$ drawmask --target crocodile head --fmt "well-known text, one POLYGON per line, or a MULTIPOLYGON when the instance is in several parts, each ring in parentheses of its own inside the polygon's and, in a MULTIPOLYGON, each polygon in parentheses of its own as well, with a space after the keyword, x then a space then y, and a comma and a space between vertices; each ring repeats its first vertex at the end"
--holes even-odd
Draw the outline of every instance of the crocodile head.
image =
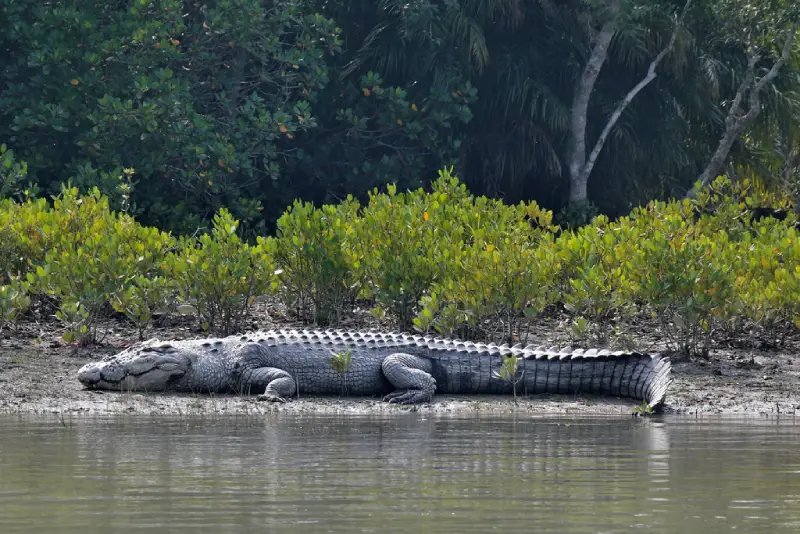
POLYGON ((84 365, 78 372, 78 380, 89 389, 96 389, 134 391, 167 391, 190 370, 192 365, 191 358, 183 353, 163 350, 159 347, 147 346, 139 346, 102 360, 84 365))

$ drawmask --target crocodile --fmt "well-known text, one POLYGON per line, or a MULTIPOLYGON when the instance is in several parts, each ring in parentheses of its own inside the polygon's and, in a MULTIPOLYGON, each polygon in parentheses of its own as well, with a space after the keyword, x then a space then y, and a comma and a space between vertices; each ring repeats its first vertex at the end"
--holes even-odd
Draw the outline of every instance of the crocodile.
POLYGON ((76 377, 86 388, 124 391, 256 394, 258 400, 284 402, 300 393, 326 395, 345 393, 354 396, 383 396, 385 401, 402 404, 429 402, 435 393, 463 394, 476 393, 510 394, 513 390, 523 394, 603 394, 642 400, 654 411, 661 409, 671 380, 671 364, 667 357, 632 351, 561 349, 555 347, 487 344, 403 333, 329 330, 271 330, 244 335, 215 339, 197 339, 165 342, 155 339, 136 344, 115 355, 84 365, 76 377), (501 372, 504 358, 517 357, 516 376, 510 379, 501 372), (349 367, 336 369, 333 364, 332 355, 349 355, 349 367))

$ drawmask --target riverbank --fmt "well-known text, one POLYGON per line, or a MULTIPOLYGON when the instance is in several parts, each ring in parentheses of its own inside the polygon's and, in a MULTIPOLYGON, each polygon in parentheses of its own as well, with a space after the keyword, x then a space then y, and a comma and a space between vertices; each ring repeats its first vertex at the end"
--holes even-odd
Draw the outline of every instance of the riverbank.
MULTIPOLYGON (((413 410, 423 413, 507 413, 599 415, 630 415, 640 403, 634 400, 602 396, 547 395, 519 396, 516 405, 512 397, 488 395, 437 395, 431 403, 413 407, 389 405, 374 398, 313 397, 296 399, 286 404, 258 403, 254 397, 100 392, 85 390, 75 377, 78 369, 86 363, 117 352, 136 341, 135 332, 124 324, 111 321, 106 327, 108 333, 101 347, 78 348, 64 344, 56 324, 23 324, 0 340, 0 413, 110 414, 115 413, 168 414, 199 414, 323 413, 382 414, 413 410)), ((740 343, 740 347, 716 347, 707 359, 686 359, 673 356, 673 383, 667 395, 665 412, 681 414, 732 414, 750 416, 793 415, 800 412, 800 339, 795 335, 789 338, 783 348, 766 350, 740 343)), ((562 321, 554 319, 535 324, 530 337, 540 343, 561 346, 569 344, 562 321)), ((640 324, 621 339, 643 351, 660 352, 666 349, 651 325, 640 324)), ((151 330, 149 336, 164 339, 187 339, 201 335, 191 324, 177 324, 151 330)), ((254 328, 290 327, 286 324, 254 324, 254 328)))

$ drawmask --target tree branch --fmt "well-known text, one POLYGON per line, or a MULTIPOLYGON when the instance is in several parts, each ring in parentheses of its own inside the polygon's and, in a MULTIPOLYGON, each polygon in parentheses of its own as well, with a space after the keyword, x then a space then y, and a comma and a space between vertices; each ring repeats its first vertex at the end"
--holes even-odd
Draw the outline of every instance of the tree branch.
POLYGON ((636 96, 640 92, 655 79, 657 75, 655 71, 664 57, 673 50, 677 37, 678 31, 691 5, 692 0, 687 0, 674 28, 669 41, 666 47, 660 51, 650 64, 646 76, 630 90, 616 108, 608 120, 603 130, 597 140, 589 157, 581 171, 581 179, 588 181, 588 178, 592 171, 598 157, 611 131, 621 116, 624 111, 636 96))
POLYGON ((795 22, 790 29, 780 56, 765 75, 756 81, 755 74, 755 66, 761 55, 755 52, 748 54, 748 64, 747 73, 735 96, 726 118, 726 130, 708 164, 698 178, 697 183, 686 193, 686 198, 695 198, 700 189, 708 185, 721 171, 729 154, 731 148, 742 132, 754 122, 761 112, 760 95, 767 84, 772 82, 791 55, 792 47, 798 31, 799 23, 795 22), (749 109, 744 115, 740 115, 740 109, 745 94, 749 89, 749 109))

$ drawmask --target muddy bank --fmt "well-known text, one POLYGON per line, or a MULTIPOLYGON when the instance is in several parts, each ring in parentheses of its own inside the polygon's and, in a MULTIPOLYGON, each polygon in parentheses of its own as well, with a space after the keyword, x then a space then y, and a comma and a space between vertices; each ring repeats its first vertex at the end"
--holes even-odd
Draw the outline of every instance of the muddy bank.
MULTIPOLYGON (((380 414, 413 411, 424 413, 497 413, 631 415, 639 403, 629 399, 581 395, 538 395, 518 398, 517 405, 511 397, 487 395, 437 395, 431 403, 410 407, 388 405, 372 398, 302 397, 286 404, 259 403, 252 397, 98 392, 85 390, 75 378, 77 370, 84 364, 120 350, 135 341, 135 334, 124 325, 112 325, 102 347, 80 349, 64 345, 55 325, 23 325, 0 341, 0 413, 107 414, 111 413, 172 414, 255 414, 276 412, 297 413, 329 413, 380 414)), ((745 416, 795 415, 800 413, 800 344, 797 339, 790 339, 782 350, 763 350, 755 348, 716 348, 708 359, 684 360, 673 358, 673 383, 667 395, 665 412, 683 414, 735 414, 745 416)), ((536 339, 562 347, 570 343, 558 334, 564 331, 556 320, 537 326, 536 339)), ((154 330, 149 335, 163 339, 200 337, 199 333, 190 326, 173 326, 154 330)), ((660 351, 659 340, 642 329, 633 341, 640 350, 660 351)))

